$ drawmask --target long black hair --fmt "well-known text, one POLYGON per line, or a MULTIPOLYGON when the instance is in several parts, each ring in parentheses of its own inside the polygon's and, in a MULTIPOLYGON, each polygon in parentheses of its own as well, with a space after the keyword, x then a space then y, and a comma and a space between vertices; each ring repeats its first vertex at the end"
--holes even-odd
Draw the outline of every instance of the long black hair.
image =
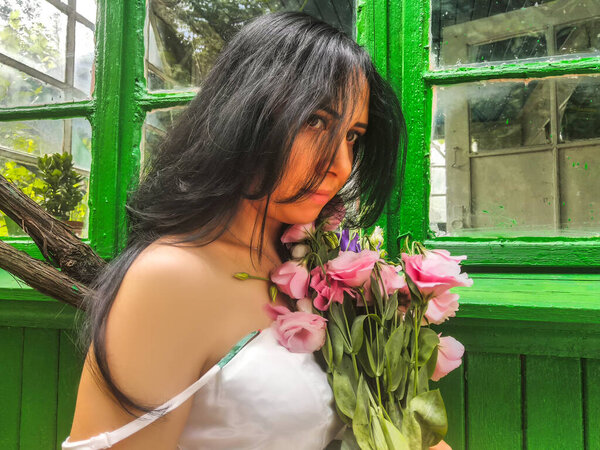
POLYGON ((198 93, 168 133, 158 150, 150 155, 137 188, 130 192, 127 200, 128 240, 125 248, 96 279, 86 303, 87 316, 80 337, 83 350, 93 343, 94 373, 125 410, 135 416, 134 410, 149 412, 153 407, 137 403, 118 387, 111 376, 106 356, 105 333, 107 318, 125 273, 143 249, 162 236, 182 237, 173 244, 193 242, 202 245, 212 242, 222 234, 244 199, 267 199, 261 223, 255 224, 258 246, 262 248, 265 220, 271 195, 287 167, 294 138, 316 111, 323 108, 338 111, 339 120, 332 119, 310 152, 315 164, 295 194, 280 201, 293 202, 317 188, 335 157, 341 133, 359 102, 361 82, 367 81, 370 94, 367 132, 354 143, 354 162, 349 180, 335 198, 323 209, 322 214, 327 214, 342 203, 355 205, 360 200, 358 208, 350 208, 346 220, 350 226, 370 227, 383 211, 395 185, 397 174, 402 176, 406 152, 406 129, 398 100, 390 86, 377 72, 368 53, 341 31, 307 14, 298 12, 278 12, 259 17, 242 27, 225 47, 203 82, 198 93))

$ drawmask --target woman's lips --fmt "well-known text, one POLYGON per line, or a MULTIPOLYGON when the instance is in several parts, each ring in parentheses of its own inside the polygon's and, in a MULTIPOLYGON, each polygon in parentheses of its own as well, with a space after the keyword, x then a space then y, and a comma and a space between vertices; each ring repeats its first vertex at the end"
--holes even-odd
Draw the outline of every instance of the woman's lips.
POLYGON ((331 193, 324 191, 318 191, 313 194, 310 197, 314 202, 320 204, 324 204, 328 203, 331 197, 331 193))

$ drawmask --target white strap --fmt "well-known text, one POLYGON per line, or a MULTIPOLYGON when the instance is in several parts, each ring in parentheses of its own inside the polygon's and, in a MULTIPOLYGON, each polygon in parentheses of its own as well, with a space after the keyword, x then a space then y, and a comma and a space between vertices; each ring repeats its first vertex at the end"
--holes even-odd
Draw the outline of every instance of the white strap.
MULTIPOLYGON (((105 432, 86 440, 74 442, 68 442, 68 437, 62 444, 62 449, 93 450, 98 450, 112 447, 112 445, 126 438, 147 426, 162 416, 149 412, 112 432, 105 432)), ((157 408, 158 409, 166 408, 163 415, 173 410, 182 404, 211 379, 221 370, 221 366, 217 364, 212 367, 201 377, 195 382, 183 391, 157 408)))

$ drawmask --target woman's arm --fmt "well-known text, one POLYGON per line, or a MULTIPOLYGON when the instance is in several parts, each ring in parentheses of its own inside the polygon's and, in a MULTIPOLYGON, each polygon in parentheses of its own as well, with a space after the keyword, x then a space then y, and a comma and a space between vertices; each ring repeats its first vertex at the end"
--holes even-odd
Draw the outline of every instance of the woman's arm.
MULTIPOLYGON (((209 318, 213 312, 206 299, 214 298, 211 293, 211 283, 201 261, 178 248, 162 246, 142 253, 129 269, 120 288, 108 318, 105 337, 108 363, 117 385, 135 400, 149 404, 160 405, 185 389, 202 375, 210 346, 208 336, 213 336, 209 318)), ((87 439, 103 432, 112 431, 135 419, 124 411, 106 390, 99 387, 92 374, 93 360, 89 351, 83 370, 69 442, 87 439)), ((176 409, 112 447, 118 449, 175 448, 189 414, 191 403, 191 398, 176 409)))

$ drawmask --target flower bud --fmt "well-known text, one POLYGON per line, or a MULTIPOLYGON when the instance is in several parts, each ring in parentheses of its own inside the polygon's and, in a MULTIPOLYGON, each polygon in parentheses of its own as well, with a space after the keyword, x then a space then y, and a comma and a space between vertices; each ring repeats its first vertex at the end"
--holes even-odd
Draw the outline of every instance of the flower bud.
POLYGON ((248 273, 242 272, 237 272, 236 274, 235 272, 233 276, 237 279, 242 280, 246 280, 250 277, 248 273))
POLYGON ((328 232, 324 234, 324 238, 326 243, 330 249, 335 249, 339 247, 340 247, 340 242, 336 234, 331 232, 328 232))
POLYGON ((310 249, 309 245, 303 244, 298 244, 292 247, 291 254, 294 259, 300 259, 304 257, 309 253, 310 249))

